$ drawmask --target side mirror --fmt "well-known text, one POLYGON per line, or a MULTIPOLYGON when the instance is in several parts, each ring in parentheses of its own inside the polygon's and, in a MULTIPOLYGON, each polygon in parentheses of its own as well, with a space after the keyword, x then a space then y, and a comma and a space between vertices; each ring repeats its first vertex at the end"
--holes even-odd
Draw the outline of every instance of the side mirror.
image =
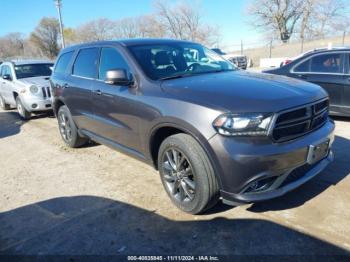
POLYGON ((106 72, 105 84, 106 83, 112 85, 128 86, 134 83, 133 82, 133 81, 126 70, 122 69, 114 69, 106 72))
POLYGON ((1 77, 5 80, 12 81, 12 77, 8 74, 6 74, 1 77))

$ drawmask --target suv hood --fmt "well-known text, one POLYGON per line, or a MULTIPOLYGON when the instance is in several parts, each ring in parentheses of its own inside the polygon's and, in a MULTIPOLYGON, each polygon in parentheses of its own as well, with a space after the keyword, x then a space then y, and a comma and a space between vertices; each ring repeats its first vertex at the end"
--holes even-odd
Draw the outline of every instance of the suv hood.
POLYGON ((45 87, 49 85, 49 76, 41 76, 37 77, 34 77, 19 79, 16 81, 20 82, 20 83, 28 86, 35 85, 39 87, 45 87))
POLYGON ((163 81, 162 86, 165 92, 174 96, 180 99, 207 106, 223 111, 240 112, 276 112, 293 107, 305 104, 327 97, 327 93, 319 86, 295 79, 282 76, 248 72, 242 71, 235 71, 233 72, 228 72, 208 74, 163 81))

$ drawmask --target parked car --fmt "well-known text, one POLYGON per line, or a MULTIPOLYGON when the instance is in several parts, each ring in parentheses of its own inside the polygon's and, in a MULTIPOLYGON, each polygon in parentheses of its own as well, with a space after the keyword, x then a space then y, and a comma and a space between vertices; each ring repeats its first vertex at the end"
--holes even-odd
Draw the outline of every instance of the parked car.
POLYGON ((218 48, 213 48, 212 50, 231 62, 239 68, 245 70, 247 69, 248 65, 248 60, 246 56, 244 55, 233 55, 227 54, 220 49, 218 48))
POLYGON ((245 70, 247 69, 248 61, 247 57, 244 55, 234 55, 236 56, 231 56, 231 58, 229 60, 233 63, 239 68, 245 70))
MULTIPOLYGON (((62 50, 56 62, 51 80, 54 99, 53 105, 62 139, 70 147, 80 147, 90 139, 126 153, 152 165, 159 170, 161 181, 172 202, 183 211, 195 214, 212 207, 221 197, 226 204, 236 205, 265 200, 280 196, 304 183, 322 171, 332 159, 331 145, 333 141, 334 122, 328 118, 328 97, 325 91, 316 85, 284 77, 247 72, 239 70, 214 52, 199 44, 178 40, 134 39, 130 40, 99 42, 73 46, 62 50)), ((144 189, 148 190, 146 183, 144 189)))
POLYGON ((264 71, 265 73, 283 75, 303 80, 317 84, 323 87, 328 92, 330 99, 330 114, 342 116, 350 116, 350 48, 335 48, 333 49, 318 49, 311 52, 308 52, 304 55, 295 59, 288 64, 280 68, 268 70, 264 71))
POLYGON ((53 63, 48 61, 20 60, 3 62, 0 67, 0 74, 1 78, 0 87, 0 105, 2 109, 6 110, 16 107, 20 116, 20 117, 26 120, 30 119, 32 113, 44 112, 52 110, 51 92, 49 85, 49 78, 52 72, 53 63))

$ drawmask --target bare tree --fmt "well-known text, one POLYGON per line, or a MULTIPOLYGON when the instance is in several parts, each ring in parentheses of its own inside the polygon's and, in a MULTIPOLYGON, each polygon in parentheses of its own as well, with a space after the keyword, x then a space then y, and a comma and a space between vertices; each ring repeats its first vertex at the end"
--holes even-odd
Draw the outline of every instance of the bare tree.
POLYGON ((248 8, 248 13, 254 17, 253 24, 256 27, 262 28, 265 32, 266 31, 278 32, 280 40, 283 42, 287 42, 293 34, 295 27, 301 16, 303 12, 303 4, 304 0, 254 0, 248 8))
POLYGON ((15 33, 10 33, 0 38, 0 57, 4 58, 18 56, 22 56, 24 53, 24 44, 25 40, 22 34, 17 32, 15 33))
POLYGON ((141 34, 139 25, 138 18, 126 18, 119 20, 115 21, 114 25, 115 25, 114 33, 114 37, 119 38, 134 38, 141 37, 141 34))
POLYGON ((170 5, 168 1, 158 1, 154 3, 157 12, 159 23, 163 25, 167 34, 171 37, 179 39, 190 40, 200 42, 206 44, 211 44, 218 41, 220 33, 218 28, 210 26, 202 22, 202 18, 201 9, 197 2, 177 2, 176 4, 170 5))
POLYGON ((114 31, 115 27, 115 23, 111 20, 106 18, 101 18, 99 19, 90 21, 80 26, 75 30, 76 36, 78 42, 99 41, 104 40, 108 40, 113 38, 114 31))
POLYGON ((43 55, 51 59, 55 58, 59 51, 58 41, 59 35, 59 24, 57 19, 45 17, 41 20, 39 24, 31 34, 30 36, 30 40, 37 48, 41 50, 43 55))
POLYGON ((305 32, 309 38, 323 38, 331 33, 334 33, 332 29, 334 29, 334 25, 341 23, 341 19, 346 17, 344 11, 346 6, 344 0, 307 0, 313 3, 308 7, 310 13, 309 15, 308 22, 305 27, 305 32))
POLYGON ((138 26, 140 34, 140 37, 150 37, 161 38, 166 37, 167 32, 165 26, 161 23, 160 22, 155 15, 146 15, 137 18, 138 26))

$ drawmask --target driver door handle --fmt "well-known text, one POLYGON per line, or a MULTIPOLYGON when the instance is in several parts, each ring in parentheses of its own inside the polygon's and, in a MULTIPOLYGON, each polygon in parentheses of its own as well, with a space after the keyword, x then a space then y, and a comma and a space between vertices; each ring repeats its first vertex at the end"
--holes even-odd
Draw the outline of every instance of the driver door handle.
POLYGON ((303 74, 298 74, 298 78, 299 77, 302 79, 307 79, 307 76, 303 74))
POLYGON ((93 93, 97 95, 102 95, 102 94, 101 90, 97 89, 99 90, 93 90, 93 93))

